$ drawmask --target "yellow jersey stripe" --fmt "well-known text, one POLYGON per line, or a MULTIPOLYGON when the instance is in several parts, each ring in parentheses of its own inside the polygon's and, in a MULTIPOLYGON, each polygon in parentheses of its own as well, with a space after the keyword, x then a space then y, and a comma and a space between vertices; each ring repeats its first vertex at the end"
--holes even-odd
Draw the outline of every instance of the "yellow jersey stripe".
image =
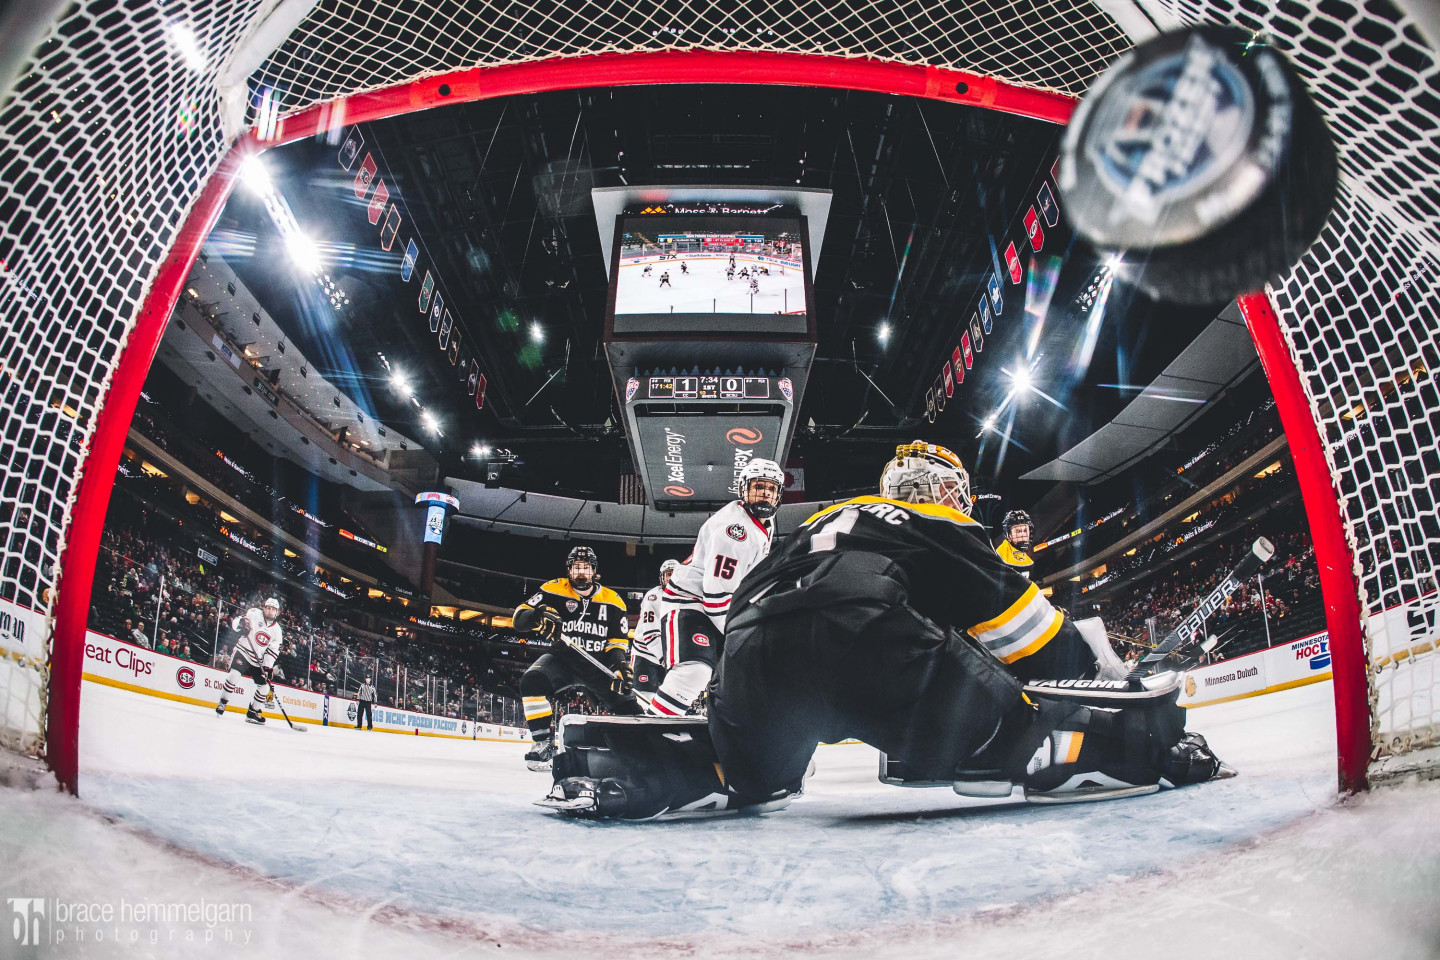
POLYGON ((840 503, 834 504, 817 512, 807 519, 802 526, 807 525, 831 513, 849 506, 872 504, 889 504, 913 511, 924 516, 941 519, 964 525, 978 525, 977 521, 952 508, 937 504, 911 503, 891 499, 875 495, 865 495, 840 503))
POLYGON ((1014 603, 997 617, 970 627, 968 631, 971 635, 980 638, 981 634, 997 631, 1015 619, 1039 594, 1039 589, 1037 585, 1031 584, 1014 603))
POLYGON ((1055 611, 1053 620, 1050 624, 1037 638, 1022 649, 999 657, 1002 662, 1008 665, 1036 653, 1047 645, 1059 631, 1064 619, 1063 614, 1059 611, 1055 611))

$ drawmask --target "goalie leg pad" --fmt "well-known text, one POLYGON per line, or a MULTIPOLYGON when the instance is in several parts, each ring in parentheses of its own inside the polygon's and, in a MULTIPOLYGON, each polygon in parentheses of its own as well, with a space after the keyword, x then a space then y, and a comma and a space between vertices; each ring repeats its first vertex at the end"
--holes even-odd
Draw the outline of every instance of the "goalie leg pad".
POLYGON ((683 812, 718 812, 735 808, 735 797, 727 790, 704 719, 566 717, 561 728, 563 751, 556 755, 552 769, 556 787, 541 805, 579 816, 642 819, 683 812))
POLYGON ((1006 766, 1011 780, 1025 787, 1027 799, 1036 802, 1066 802, 1130 795, 1233 775, 1214 755, 1201 735, 1184 731, 1185 710, 1177 705, 1178 685, 1167 681, 1150 689, 1138 682, 1079 681, 1064 688, 1047 688, 1041 683, 1026 688, 1036 705, 1030 725, 1013 743, 1006 766))

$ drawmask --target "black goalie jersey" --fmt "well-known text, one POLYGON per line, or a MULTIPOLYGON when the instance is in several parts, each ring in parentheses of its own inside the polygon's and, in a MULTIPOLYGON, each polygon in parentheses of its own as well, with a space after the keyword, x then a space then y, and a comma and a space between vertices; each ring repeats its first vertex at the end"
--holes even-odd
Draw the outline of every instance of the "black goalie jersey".
POLYGON ((548 606, 556 611, 561 619, 560 632, 565 639, 606 662, 617 659, 613 653, 605 658, 602 654, 618 651, 620 658, 629 659, 628 626, 625 601, 613 590, 601 585, 587 598, 576 593, 567 578, 561 577, 544 583, 517 611, 548 606))
POLYGON ((988 542, 983 525, 959 512, 941 505, 904 503, 875 496, 862 496, 828 508, 811 517, 751 572, 733 599, 731 616, 737 616, 744 602, 771 589, 782 589, 817 566, 832 551, 861 551, 879 554, 899 564, 908 579, 908 606, 938 625, 967 631, 981 646, 1021 676, 1056 676, 1060 663, 1087 651, 1078 633, 1025 576, 1005 564, 988 542))

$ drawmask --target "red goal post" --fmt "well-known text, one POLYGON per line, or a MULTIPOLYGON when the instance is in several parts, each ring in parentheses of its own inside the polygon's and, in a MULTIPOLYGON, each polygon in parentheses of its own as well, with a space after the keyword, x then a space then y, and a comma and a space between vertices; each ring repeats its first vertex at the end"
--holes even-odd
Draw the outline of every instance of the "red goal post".
MULTIPOLYGON (((251 130, 226 146, 235 103, 214 81, 256 35, 253 1, 192 2, 120 13, 83 3, 55 27, 0 117, 0 241, 10 285, 0 303, 4 347, 44 358, 31 369, 0 370, 6 422, 4 494, 16 504, 0 521, 5 576, 16 581, 0 598, 54 617, 40 670, 39 749, 65 787, 77 786, 80 685, 93 573, 113 476, 144 378, 198 249, 225 203, 240 161, 249 153, 346 125, 456 102, 563 89, 661 83, 765 83, 866 90, 967 104, 1060 123, 1068 119, 1076 95, 1127 42, 1100 4, 1061 1, 1025 20, 1002 4, 855 4, 845 10, 758 2, 744 28, 717 4, 688 5, 684 27, 661 5, 636 4, 612 15, 583 3, 572 9, 494 4, 461 25, 453 2, 427 0, 399 7, 328 0, 312 9, 265 60, 255 76, 279 92, 279 117, 265 143, 251 130), (214 64, 188 75, 173 63, 177 23, 202 38, 214 64), (106 162, 136 171, 128 204, 106 203, 106 162), (86 197, 87 176, 102 185, 95 217, 70 205, 86 197), (89 132, 104 109, 109 116, 113 143, 89 132), (80 131, 55 130, 73 108, 80 131), (76 271, 75 257, 92 257, 91 271, 76 271), (147 103, 128 90, 142 77, 147 103)), ((1374 184, 1372 152, 1391 144, 1394 124, 1435 130, 1435 55, 1404 16, 1272 13, 1261 20, 1220 0, 1153 0, 1178 19, 1214 19, 1264 31, 1295 57, 1339 139, 1347 182, 1336 217, 1303 263, 1275 289, 1240 302, 1284 417, 1314 534, 1334 658, 1342 789, 1362 787, 1372 760, 1431 746, 1440 720, 1433 636, 1387 638, 1384 664, 1369 647, 1386 636, 1385 601, 1415 604, 1434 592, 1430 534, 1413 503, 1397 514, 1397 485, 1413 500, 1430 493, 1427 479, 1411 475, 1412 450, 1345 432, 1346 413, 1394 428, 1417 408, 1405 391, 1439 368, 1435 285, 1440 215, 1423 197, 1440 189, 1440 169, 1418 152, 1410 185, 1374 184), (1402 381, 1375 371, 1361 334, 1374 329, 1371 277, 1408 285, 1406 328, 1428 364, 1402 381), (1336 53, 1339 68, 1305 51, 1337 32, 1418 74, 1419 93, 1380 69, 1367 87, 1342 68, 1358 55, 1336 53), (1387 673, 1408 678, 1404 709, 1382 695, 1387 673), (1428 276, 1411 276, 1406 250, 1429 265, 1428 276), (1403 566, 1388 543, 1397 528, 1406 545, 1403 566), (1392 389, 1353 389, 1355 378, 1392 389), (1376 99, 1374 84, 1399 92, 1376 99)), ((1440 398, 1426 394, 1419 417, 1440 427, 1440 398)))

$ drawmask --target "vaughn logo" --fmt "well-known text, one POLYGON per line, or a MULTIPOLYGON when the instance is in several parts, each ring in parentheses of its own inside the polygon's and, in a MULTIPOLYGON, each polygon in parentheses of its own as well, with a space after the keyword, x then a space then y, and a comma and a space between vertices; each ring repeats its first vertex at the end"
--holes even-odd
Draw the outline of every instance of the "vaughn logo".
POLYGON ((176 676, 176 682, 179 687, 188 690, 194 687, 196 682, 196 675, 194 670, 188 666, 182 666, 177 669, 176 676))

